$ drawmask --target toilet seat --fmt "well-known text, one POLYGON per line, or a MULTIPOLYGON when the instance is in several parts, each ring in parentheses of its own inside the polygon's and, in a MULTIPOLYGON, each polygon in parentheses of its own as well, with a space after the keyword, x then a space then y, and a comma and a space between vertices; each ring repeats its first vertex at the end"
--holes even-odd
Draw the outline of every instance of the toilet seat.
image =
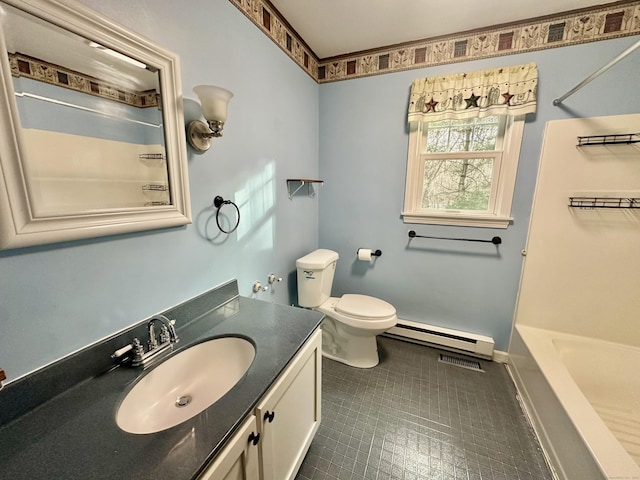
POLYGON ((356 318, 365 320, 370 319, 383 319, 391 317, 396 314, 395 308, 390 304, 380 299, 366 295, 354 294, 344 294, 335 305, 335 310, 340 313, 356 318))
POLYGON ((331 297, 316 309, 345 325, 365 331, 375 331, 379 329, 380 333, 396 325, 397 321, 396 312, 395 308, 391 305, 384 301, 376 298, 363 295, 353 294, 346 294, 341 298, 331 297), (365 297, 363 298, 350 298, 352 297, 365 297), (341 304, 340 309, 336 307, 341 304), (345 313, 347 311, 353 313, 345 313))

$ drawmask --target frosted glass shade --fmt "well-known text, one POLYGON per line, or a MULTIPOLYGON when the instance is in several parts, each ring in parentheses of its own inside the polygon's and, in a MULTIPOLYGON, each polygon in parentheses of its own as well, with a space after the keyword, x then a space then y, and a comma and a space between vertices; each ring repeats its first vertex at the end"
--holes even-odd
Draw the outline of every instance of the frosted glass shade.
POLYGON ((199 98, 205 119, 209 121, 217 121, 224 122, 227 118, 229 100, 233 97, 233 93, 221 87, 206 85, 194 86, 193 90, 199 98))

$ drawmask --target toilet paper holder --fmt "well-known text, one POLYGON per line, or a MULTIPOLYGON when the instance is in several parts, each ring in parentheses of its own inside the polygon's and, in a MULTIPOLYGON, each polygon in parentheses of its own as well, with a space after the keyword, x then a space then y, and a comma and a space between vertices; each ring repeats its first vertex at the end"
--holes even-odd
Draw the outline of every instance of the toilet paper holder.
MULTIPOLYGON (((380 249, 376 249, 376 250, 371 249, 371 256, 374 257, 379 257, 382 255, 382 251, 380 249)), ((361 248, 359 248, 356 253, 356 256, 358 256, 360 252, 361 248)))

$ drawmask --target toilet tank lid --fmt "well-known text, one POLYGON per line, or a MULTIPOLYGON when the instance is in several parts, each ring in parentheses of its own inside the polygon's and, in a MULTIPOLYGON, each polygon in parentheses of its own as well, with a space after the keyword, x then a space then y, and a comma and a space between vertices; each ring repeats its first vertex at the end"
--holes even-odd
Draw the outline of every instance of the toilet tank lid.
POLYGON ((391 317, 396 314, 396 309, 390 304, 383 300, 365 295, 355 294, 344 294, 335 306, 336 311, 348 315, 361 318, 386 318, 391 317))
POLYGON ((300 258, 296 262, 296 268, 315 269, 321 269, 325 268, 334 262, 338 260, 339 256, 337 252, 326 249, 318 249, 300 258))

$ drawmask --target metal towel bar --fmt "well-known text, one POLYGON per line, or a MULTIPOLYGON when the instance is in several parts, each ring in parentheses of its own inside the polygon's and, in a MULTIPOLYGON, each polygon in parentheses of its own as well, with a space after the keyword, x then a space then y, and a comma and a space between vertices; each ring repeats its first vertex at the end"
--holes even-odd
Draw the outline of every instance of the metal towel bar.
POLYGON ((473 239, 463 238, 439 237, 435 236, 425 236, 416 234, 415 230, 410 230, 408 233, 409 238, 424 238, 446 240, 463 241, 485 243, 491 243, 495 245, 498 245, 502 243, 502 239, 498 236, 494 236, 491 240, 473 239))

